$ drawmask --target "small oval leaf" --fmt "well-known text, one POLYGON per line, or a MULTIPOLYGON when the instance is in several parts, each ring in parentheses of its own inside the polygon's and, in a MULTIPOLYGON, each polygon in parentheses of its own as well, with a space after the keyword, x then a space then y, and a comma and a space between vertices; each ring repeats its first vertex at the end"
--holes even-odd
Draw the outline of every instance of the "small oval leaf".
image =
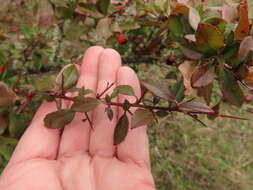
POLYGON ((237 26, 235 32, 235 40, 241 40, 250 34, 250 23, 248 15, 248 7, 247 0, 241 0, 241 1, 238 8, 239 10, 239 16, 240 16, 238 25, 237 26))
POLYGON ((118 145, 119 144, 124 140, 127 135, 129 127, 129 122, 128 118, 125 114, 121 116, 117 123, 116 127, 114 131, 114 145, 118 145))
POLYGON ((198 88, 206 86, 211 83, 212 83, 216 76, 214 70, 216 69, 210 64, 205 64, 197 67, 192 74, 191 79, 191 84, 193 88, 198 88))
POLYGON ((118 86, 114 89, 112 94, 111 97, 112 98, 118 97, 116 96, 119 94, 127 95, 131 96, 135 96, 135 94, 134 90, 131 86, 127 85, 120 85, 118 86))
POLYGON ((66 125, 70 123, 74 118, 75 114, 76 113, 70 110, 60 110, 58 111, 57 111, 47 114, 45 118, 44 117, 44 122, 46 127, 54 129, 58 129, 62 128, 66 125))
POLYGON ((153 121, 154 119, 153 113, 149 110, 143 109, 137 109, 134 113, 132 117, 131 124, 131 128, 134 128, 139 127, 145 125, 147 125, 153 121))
POLYGON ((194 112, 199 112, 210 113, 214 113, 214 112, 210 107, 203 103, 194 101, 188 101, 190 102, 185 102, 181 104, 180 105, 180 109, 187 111, 194 112))
POLYGON ((84 98, 77 98, 74 102, 71 107, 71 110, 78 112, 88 112, 94 110, 100 103, 100 101, 95 98, 88 97, 86 98, 82 97, 84 98))
POLYGON ((78 70, 74 64, 72 64, 65 67, 62 72, 60 72, 56 79, 57 89, 61 89, 62 85, 64 89, 69 89, 75 86, 78 80, 79 76, 78 70))
POLYGON ((163 99, 170 101, 174 101, 174 98, 172 94, 169 89, 168 85, 165 81, 161 81, 153 79, 147 79, 142 81, 141 80, 141 84, 149 91, 155 95, 163 99))

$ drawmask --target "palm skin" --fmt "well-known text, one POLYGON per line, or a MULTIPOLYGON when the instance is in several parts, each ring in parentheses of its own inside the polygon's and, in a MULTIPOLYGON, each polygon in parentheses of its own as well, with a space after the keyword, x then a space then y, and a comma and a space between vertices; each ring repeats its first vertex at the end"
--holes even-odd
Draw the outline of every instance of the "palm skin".
MULTIPOLYGON (((115 116, 111 122, 104 113, 105 106, 101 105, 90 114, 95 130, 91 130, 88 123, 82 123, 82 114, 76 114, 74 121, 66 127, 61 136, 59 130, 50 129, 44 128, 43 119, 46 114, 56 110, 54 103, 44 102, 36 113, 31 125, 27 130, 21 139, 11 159, 0 178, 0 189, 3 190, 136 190, 154 190, 155 188, 149 165, 149 161, 148 144, 145 126, 130 131, 124 142, 117 146, 113 146, 113 133, 118 117, 122 114, 122 110, 115 107, 112 108, 115 116)), ((131 85, 135 90, 137 96, 140 96, 140 89, 138 80, 135 74, 130 68, 121 66, 120 57, 116 51, 96 46, 88 49, 85 54, 80 70, 80 78, 76 87, 84 86, 98 93, 103 91, 107 82, 111 83, 116 81, 118 85, 123 84, 131 85)), ((121 95, 117 100, 121 102, 127 99, 131 102, 136 98, 121 95)), ((66 107, 70 106, 68 102, 64 102, 66 107)))

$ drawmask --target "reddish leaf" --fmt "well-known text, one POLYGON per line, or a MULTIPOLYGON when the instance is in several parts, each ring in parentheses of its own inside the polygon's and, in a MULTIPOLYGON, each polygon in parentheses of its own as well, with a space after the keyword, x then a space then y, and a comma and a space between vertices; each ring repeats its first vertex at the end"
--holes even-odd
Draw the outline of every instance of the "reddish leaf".
POLYGON ((214 113, 214 111, 208 106, 207 105, 200 102, 192 101, 188 102, 187 102, 180 104, 180 109, 187 111, 194 112, 199 112, 210 113, 214 113))
POLYGON ((88 97, 86 98, 82 97, 84 98, 78 98, 76 99, 71 107, 71 110, 78 112, 88 112, 94 110, 100 103, 100 101, 95 98, 88 97))
POLYGON ((131 124, 131 128, 135 128, 145 125, 147 125, 153 121, 154 119, 153 113, 149 110, 143 109, 137 109, 134 113, 132 117, 131 124))
POLYGON ((210 83, 210 84, 204 87, 200 88, 197 89, 197 95, 204 98, 204 99, 208 106, 209 105, 210 105, 212 95, 213 83, 210 83))
POLYGON ((253 51, 253 40, 251 36, 248 36, 244 38, 241 43, 240 46, 238 53, 238 59, 240 60, 244 60, 246 58, 250 51, 253 51))
POLYGON ((117 123, 116 127, 114 131, 114 145, 117 145, 121 143, 126 137, 128 132, 129 126, 129 122, 128 118, 125 114, 121 116, 117 123))
POLYGON ((182 46, 180 46, 180 48, 183 54, 188 58, 194 60, 200 60, 203 56, 204 55, 193 50, 186 48, 182 46))
POLYGON ((75 112, 74 112, 70 110, 60 110, 58 111, 57 111, 47 114, 45 118, 44 119, 45 126, 49 128, 58 129, 62 128, 66 125, 70 123, 74 118, 75 112))
POLYGON ((247 0, 241 0, 238 8, 239 10, 239 15, 240 17, 239 22, 235 31, 235 40, 241 40, 250 34, 250 24, 248 14, 248 9, 247 0))
POLYGON ((5 83, 1 82, 0 83, 0 107, 6 107, 10 106, 14 104, 16 100, 16 95, 11 88, 8 87, 5 83))
POLYGON ((155 95, 163 99, 171 101, 174 101, 174 98, 172 94, 169 89, 167 82, 159 80, 151 79, 148 79, 141 81, 142 85, 148 90, 155 95))
POLYGON ((244 80, 247 85, 253 88, 253 72, 249 72, 244 80))
POLYGON ((191 84, 193 88, 198 88, 206 86, 211 83, 212 83, 216 75, 215 74, 214 69, 215 69, 211 64, 207 63, 208 64, 201 65, 196 68, 193 73, 191 79, 191 84))

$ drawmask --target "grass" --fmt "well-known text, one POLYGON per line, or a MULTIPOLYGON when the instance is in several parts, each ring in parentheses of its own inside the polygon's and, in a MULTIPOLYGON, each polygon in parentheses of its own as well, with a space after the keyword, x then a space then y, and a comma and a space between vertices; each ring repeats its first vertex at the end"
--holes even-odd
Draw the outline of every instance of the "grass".
MULTIPOLYGON (((166 118, 161 119, 159 125, 150 125, 149 130, 150 150, 151 154, 152 170, 158 190, 249 190, 253 189, 253 136, 252 113, 246 111, 250 106, 239 109, 222 103, 222 113, 244 117, 250 119, 246 121, 231 119, 218 118, 214 120, 210 120, 204 116, 200 117, 208 127, 203 126, 197 123, 187 116, 179 113, 174 113, 166 118)), ((160 76, 164 74, 164 70, 155 66, 141 66, 140 78, 144 78, 152 73, 152 76, 160 76)))

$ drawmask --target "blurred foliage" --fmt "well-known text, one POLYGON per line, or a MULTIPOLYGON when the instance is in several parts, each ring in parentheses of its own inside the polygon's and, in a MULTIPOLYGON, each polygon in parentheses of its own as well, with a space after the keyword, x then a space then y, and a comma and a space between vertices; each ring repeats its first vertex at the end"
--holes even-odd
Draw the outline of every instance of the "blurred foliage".
MULTIPOLYGON (((166 81, 177 101, 182 102, 185 96, 189 98, 199 96, 199 101, 205 102, 218 112, 219 105, 230 104, 229 108, 235 106, 241 107, 243 103, 253 103, 253 79, 252 58, 253 43, 252 36, 253 2, 249 0, 247 5, 246 0, 231 1, 227 0, 180 0, 176 1, 160 0, 130 0, 126 1, 112 0, 96 0, 4 0, 0 9, 0 80, 9 86, 7 90, 1 83, 0 89, 4 89, 0 95, 4 92, 8 94, 11 89, 17 94, 16 100, 11 107, 0 107, 0 162, 2 167, 6 164, 16 143, 30 122, 41 101, 50 98, 45 96, 44 92, 54 87, 56 74, 62 66, 71 63, 80 64, 84 52, 89 46, 98 45, 114 48, 121 54, 123 63, 128 65, 137 71, 140 78, 144 78, 150 64, 158 65, 162 70, 163 75, 157 78, 162 81, 166 81)), ((187 187, 180 189, 195 189, 187 187)), ((165 185, 163 189, 168 189, 165 185)))

